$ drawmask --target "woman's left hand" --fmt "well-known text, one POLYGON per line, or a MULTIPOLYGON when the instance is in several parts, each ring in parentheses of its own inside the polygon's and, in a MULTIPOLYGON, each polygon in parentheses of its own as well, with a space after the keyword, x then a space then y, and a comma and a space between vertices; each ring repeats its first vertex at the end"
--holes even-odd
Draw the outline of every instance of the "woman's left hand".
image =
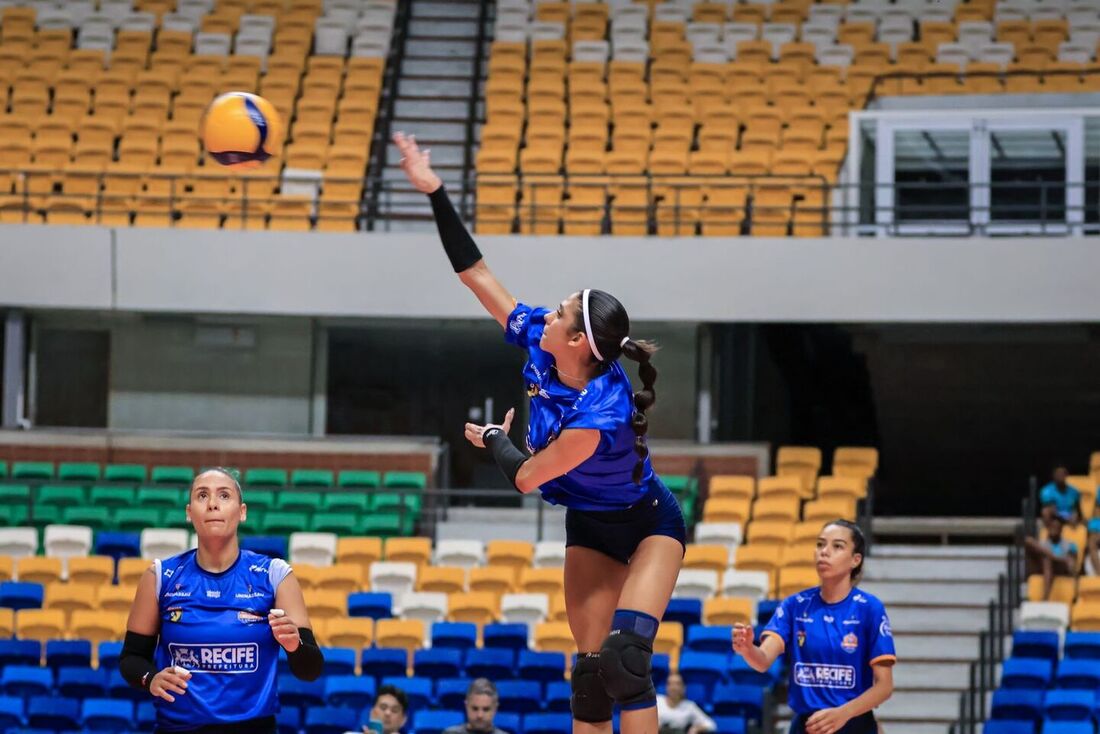
POLYGON ((498 425, 494 424, 479 425, 471 423, 465 423, 465 436, 468 441, 475 446, 481 448, 485 447, 482 436, 487 429, 491 427, 498 427, 507 435, 510 431, 511 425, 514 415, 514 408, 510 408, 506 415, 502 424, 498 425))
POLYGON ((273 635, 278 643, 285 649, 287 653, 292 653, 297 650, 301 642, 298 626, 287 615, 277 616, 273 614, 269 614, 268 621, 273 635))
POLYGON ((850 717, 844 712, 842 708, 828 708, 816 712, 806 721, 805 728, 807 734, 834 734, 848 722, 850 717))

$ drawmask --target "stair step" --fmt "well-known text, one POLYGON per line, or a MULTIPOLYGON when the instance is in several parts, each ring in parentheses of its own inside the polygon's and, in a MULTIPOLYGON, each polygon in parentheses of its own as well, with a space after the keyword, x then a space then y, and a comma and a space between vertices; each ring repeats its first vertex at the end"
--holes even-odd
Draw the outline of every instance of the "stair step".
POLYGON ((928 581, 890 581, 864 581, 859 587, 880 598, 889 609, 896 604, 912 604, 935 605, 941 599, 950 606, 963 605, 973 605, 981 608, 997 596, 997 584, 992 582, 965 581, 937 582, 933 588, 928 581))
MULTIPOLYGON (((432 166, 447 166, 462 166, 465 161, 466 150, 464 144, 452 144, 441 143, 430 146, 432 166)), ((395 165, 399 163, 401 156, 395 145, 391 144, 386 147, 386 165, 395 165)))
POLYGON ((423 144, 437 144, 443 142, 464 143, 466 132, 466 123, 454 122, 428 122, 402 118, 394 118, 391 124, 392 129, 399 130, 415 135, 417 141, 423 144))
POLYGON ((894 668, 894 686, 898 689, 940 689, 958 691, 966 688, 969 684, 970 661, 941 661, 933 663, 905 661, 894 668))
POLYGON ((879 555, 877 547, 874 554, 868 561, 865 576, 866 580, 901 580, 924 581, 931 579, 971 580, 975 581, 995 581, 998 575, 1006 572, 1006 561, 1004 557, 994 558, 928 558, 884 557, 879 555))
POLYGON ((979 635, 972 633, 930 633, 924 634, 898 633, 892 617, 891 622, 894 627, 895 645, 899 661, 903 663, 910 661, 936 661, 971 662, 979 656, 979 635))
POLYGON ((398 99, 427 98, 435 100, 442 98, 452 98, 468 100, 472 92, 469 79, 437 78, 418 77, 412 78, 402 77, 398 83, 398 99))
POLYGON ((984 609, 972 607, 939 607, 892 605, 888 610, 892 627, 895 632, 967 632, 976 634, 985 629, 988 621, 984 609))
POLYGON ((470 79, 474 72, 474 64, 472 59, 455 59, 447 60, 406 58, 402 64, 402 77, 423 76, 470 79))
POLYGON ((409 37, 405 45, 405 53, 407 57, 423 57, 446 58, 451 57, 465 59, 472 59, 477 52, 477 44, 475 40, 453 39, 439 39, 417 38, 409 37))
POLYGON ((1007 559, 1007 547, 1000 545, 987 546, 983 545, 968 546, 952 545, 923 545, 883 544, 875 544, 870 557, 877 559, 885 557, 931 559, 939 558, 954 559, 970 558, 1007 559))
POLYGON ((913 691, 909 692, 895 691, 894 695, 876 710, 876 716, 884 725, 884 729, 893 733, 888 722, 897 721, 913 721, 922 723, 941 722, 947 726, 956 719, 958 713, 959 691, 913 691))
POLYGON ((417 19, 424 18, 477 18, 480 12, 480 2, 463 2, 459 0, 450 0, 445 2, 416 2, 412 4, 412 17, 417 19))
POLYGON ((464 100, 424 100, 404 99, 400 98, 396 100, 394 112, 395 117, 420 119, 432 121, 444 120, 465 121, 469 110, 469 103, 464 100))
MULTIPOLYGON (((415 17, 410 21, 408 33, 410 38, 471 38, 477 35, 478 24, 476 16, 472 19, 451 18, 445 22, 440 22, 440 18, 431 17, 427 18, 415 17)), ((471 48, 471 57, 476 51, 471 48)))
POLYGON ((946 729, 943 723, 929 723, 906 721, 898 721, 894 720, 889 722, 889 730, 890 734, 945 734, 946 729))

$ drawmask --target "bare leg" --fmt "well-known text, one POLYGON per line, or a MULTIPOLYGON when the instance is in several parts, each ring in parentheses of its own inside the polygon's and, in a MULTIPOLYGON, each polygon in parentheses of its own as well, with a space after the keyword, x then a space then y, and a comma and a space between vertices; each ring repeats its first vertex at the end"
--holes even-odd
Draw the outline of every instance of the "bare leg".
POLYGON ((1093 575, 1100 576, 1100 533, 1093 533, 1089 535, 1087 542, 1087 551, 1093 575))
POLYGON ((1043 600, 1048 601, 1051 593, 1054 573, 1053 560, 1049 555, 1044 554, 1042 558, 1042 572, 1044 585, 1043 588, 1043 600))

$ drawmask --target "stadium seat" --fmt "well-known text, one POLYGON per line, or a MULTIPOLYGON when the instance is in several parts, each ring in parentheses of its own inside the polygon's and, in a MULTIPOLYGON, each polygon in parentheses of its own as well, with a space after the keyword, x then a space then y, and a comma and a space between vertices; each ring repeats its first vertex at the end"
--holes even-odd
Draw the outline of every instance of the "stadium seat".
POLYGON ((93 586, 103 586, 112 582, 114 575, 114 563, 112 559, 106 556, 71 557, 67 561, 67 570, 69 583, 93 586))
POLYGON ((1100 631, 1100 600, 1092 601, 1079 601, 1072 606, 1071 611, 1071 626, 1075 631, 1084 632, 1095 632, 1100 631))
POLYGON ((127 614, 123 612, 117 612, 76 610, 72 612, 68 627, 73 636, 89 640, 94 645, 102 641, 116 641, 125 635, 127 614))
POLYGON ((372 591, 380 592, 388 592, 397 597, 412 590, 415 585, 417 574, 417 565, 409 562, 375 562, 370 567, 370 585, 372 591))
POLYGON ((38 534, 34 527, 10 527, 8 528, 0 528, 0 555, 17 559, 35 554, 38 548, 38 534))
POLYGON ((536 568, 559 567, 563 567, 565 559, 565 545, 564 541, 540 541, 535 544, 532 566, 536 568))
POLYGON ((486 563, 491 566, 504 566, 512 569, 518 578, 519 569, 531 566, 534 556, 534 546, 529 543, 514 541, 495 540, 489 542, 486 547, 486 563))
POLYGON ((389 538, 385 545, 385 561, 390 562, 405 562, 412 563, 421 568, 430 562, 432 553, 431 539, 423 537, 415 538, 389 538))
POLYGON ((751 501, 756 495, 756 481, 754 477, 742 475, 716 475, 710 478, 708 497, 713 498, 747 499, 751 501))
POLYGON ((673 594, 677 598, 690 598, 704 600, 715 595, 719 585, 720 577, 719 572, 712 570, 683 569, 678 576, 673 594))
MULTIPOLYGON (((475 648, 468 651, 466 655, 465 666, 466 675, 470 678, 486 678, 497 681, 514 678, 515 674, 515 662, 516 654, 514 649, 485 647, 487 648, 475 648)), ((525 650, 527 644, 525 635, 523 644, 525 650)))
POLYGON ((1094 691, 1062 690, 1056 690, 1047 691, 1043 701, 1043 712, 1044 718, 1055 721, 1090 721, 1095 703, 1094 691))
POLYGON ((570 715, 566 713, 532 713, 526 715, 523 720, 523 728, 524 734, 568 734, 572 729, 572 720, 570 715))
POLYGON ((484 647, 491 648, 525 649, 528 645, 529 631, 533 626, 521 623, 503 623, 501 624, 488 624, 484 626, 482 633, 484 647))
POLYGON ((494 621, 499 618, 499 596, 491 592, 468 592, 464 593, 453 594, 448 597, 448 607, 447 616, 450 621, 457 622, 467 622, 482 626, 494 621))
MULTIPOLYGON (((89 640, 72 639, 74 640, 51 640, 46 643, 45 650, 46 665, 59 674, 61 669, 72 669, 79 670, 91 668, 93 646, 89 640)), ((37 664, 38 654, 34 652, 32 664, 37 664)), ((37 647, 38 643, 31 642, 19 644, 30 644, 37 647)), ((74 696, 79 698, 84 696, 74 696)))
POLYGON ((84 700, 82 707, 82 725, 86 728, 93 731, 125 731, 132 727, 134 718, 134 705, 129 701, 121 701, 103 698, 99 699, 92 698, 84 700))
POLYGON ((485 559, 485 550, 482 541, 471 540, 441 539, 437 542, 434 555, 434 565, 443 567, 451 566, 463 569, 469 569, 483 564, 485 559))
POLYGON ((441 592, 407 592, 401 596, 401 605, 400 616, 406 619, 418 620, 428 626, 445 618, 448 612, 448 595, 441 592))
POLYGON ((997 689, 993 694, 991 706, 992 719, 1023 720, 1037 721, 1041 716, 1043 701, 1043 691, 1032 690, 997 689))
POLYGON ((432 703, 433 695, 433 683, 430 679, 418 677, 408 677, 402 675, 382 679, 381 685, 393 685, 402 689, 408 698, 410 710, 427 709, 432 703))
POLYGON ((562 652, 519 650, 516 665, 517 678, 539 681, 545 683, 561 679, 565 672, 566 658, 562 652))
POLYGON ((20 581, 40 584, 44 586, 62 579, 63 565, 60 558, 46 557, 24 557, 17 560, 15 566, 15 574, 20 581))
MULTIPOLYGON (((37 666, 41 663, 42 645, 36 640, 26 640, 3 639, 0 642, 0 665, 5 669, 11 666, 37 666)), ((5 637, 10 638, 10 630, 5 637)))
POLYGON ((107 556, 116 560, 127 557, 140 556, 140 537, 139 533, 121 532, 100 532, 96 536, 95 554, 107 556))
POLYGON ((374 678, 367 676, 342 675, 338 676, 325 676, 324 698, 327 705, 338 707, 347 707, 359 710, 372 706, 376 690, 376 684, 374 678))
POLYGON ((729 684, 718 684, 713 692, 714 699, 713 712, 715 716, 737 716, 749 720, 761 720, 763 713, 763 690, 756 686, 745 686, 729 684))
POLYGON ((497 684, 499 699, 499 710, 506 713, 526 714, 538 711, 541 703, 542 690, 540 684, 534 681, 522 680, 503 680, 497 684))
MULTIPOLYGON (((1057 632, 1018 630, 1013 634, 1011 653, 1012 658, 1034 658, 1056 662, 1059 657, 1059 636, 1057 632)), ((1067 646, 1070 640, 1067 634, 1067 646)))
POLYGON ((561 622, 543 622, 534 627, 534 648, 541 651, 552 651, 561 652, 567 655, 572 655, 576 650, 576 644, 573 639, 572 634, 567 623, 561 622))
POLYGON ((33 696, 46 696, 52 693, 54 686, 53 672, 49 668, 22 666, 11 666, 5 668, 0 674, 0 691, 7 696, 15 696, 26 698, 33 696))
POLYGON ((338 539, 337 544, 336 561, 342 563, 354 563, 365 567, 376 561, 380 560, 382 556, 382 539, 371 537, 343 537, 338 539))
POLYGON ((1070 609, 1066 603, 1056 601, 1044 602, 1027 601, 1020 606, 1020 627, 1025 630, 1063 630, 1070 625, 1070 609))
POLYGON ((719 597, 706 600, 703 609, 703 618, 707 625, 732 625, 737 623, 750 625, 754 624, 756 615, 755 603, 752 599, 742 598, 719 597))
POLYGON ((339 707, 306 708, 304 720, 304 731, 308 734, 342 734, 347 731, 357 729, 360 725, 359 711, 351 708, 339 707))
POLYGON ((438 711, 430 710, 424 710, 413 713, 413 729, 419 734, 441 734, 446 728, 463 725, 465 721, 465 715, 459 711, 447 710, 438 711))
POLYGON ((728 663, 726 653, 700 652, 686 650, 680 655, 679 666, 679 671, 687 684, 698 684, 706 688, 706 696, 708 700, 715 684, 724 678, 728 663))
POLYGON ((1094 661, 1085 659, 1065 659, 1059 665, 1054 680, 1055 687, 1063 689, 1095 691, 1100 687, 1100 670, 1094 661))
POLYGON ((108 482, 118 482, 141 483, 145 482, 147 477, 147 471, 145 466, 140 464, 107 464, 104 470, 103 479, 108 482))
POLYGON ((1052 679, 1053 669, 1050 661, 1033 658, 1018 658, 1014 657, 1004 661, 1001 677, 1001 687, 1007 689, 1036 689, 1041 690, 1047 688, 1052 679))
POLYGON ((834 452, 831 466, 833 475, 855 477, 866 480, 875 475, 878 464, 878 450, 874 448, 860 447, 838 447, 834 452))
POLYGON ((430 649, 416 650, 414 654, 413 665, 414 675, 434 680, 457 677, 462 672, 462 654, 459 650, 434 647, 430 649))
POLYGON ((21 697, 0 696, 0 729, 9 730, 15 730, 24 724, 24 703, 21 697))
POLYGON ((410 652, 423 647, 425 626, 422 622, 415 620, 378 619, 375 626, 375 640, 378 647, 400 648, 410 652))
MULTIPOLYGON (((463 651, 468 650, 477 646, 478 633, 477 626, 471 623, 453 622, 437 622, 431 626, 431 634, 432 648, 451 649, 463 651)), ((456 677, 454 676, 441 676, 445 677, 456 677)))
POLYGON ((448 593, 460 593, 466 591, 466 572, 464 568, 458 567, 436 566, 424 566, 419 570, 417 582, 417 591, 424 591, 448 593))
MULTIPOLYGON (((516 573, 514 569, 504 566, 490 566, 470 569, 468 573, 468 585, 471 592, 484 592, 499 596, 505 593, 511 593, 516 590, 516 573)), ((552 593, 556 590, 552 589, 543 593, 552 593)), ((554 569, 549 569, 552 576, 554 569)), ((523 568, 520 573, 529 569, 523 568)))
POLYGON ((25 582, 7 581, 0 583, 0 607, 6 607, 17 611, 25 609, 37 609, 42 607, 45 592, 43 584, 35 582, 25 582))
POLYGON ((51 696, 49 697, 32 697, 27 701, 26 714, 27 724, 34 728, 50 730, 75 730, 81 728, 81 705, 79 701, 74 699, 51 696))
POLYGON ((687 545, 683 561, 683 569, 707 570, 719 573, 723 572, 729 564, 730 553, 728 547, 724 545, 705 545, 697 543, 687 545))
POLYGON ((367 648, 362 651, 361 658, 361 674, 365 676, 372 676, 379 679, 389 676, 407 674, 409 657, 407 650, 392 648, 367 648))
POLYGON ((275 558, 286 559, 288 548, 286 538, 282 536, 245 536, 240 539, 241 548, 265 555, 271 558, 275 558))
MULTIPOLYGON (((1064 649, 1066 659, 1095 660, 1100 659, 1100 632, 1090 632, 1068 631, 1065 636, 1064 649)), ((1056 635, 1058 633, 1048 633, 1056 635)), ((1016 649, 1014 645, 1014 654, 1016 649)))
POLYGON ((350 594, 348 598, 348 615, 354 617, 370 617, 376 620, 393 617, 392 609, 393 605, 392 599, 393 595, 389 592, 363 592, 350 594))

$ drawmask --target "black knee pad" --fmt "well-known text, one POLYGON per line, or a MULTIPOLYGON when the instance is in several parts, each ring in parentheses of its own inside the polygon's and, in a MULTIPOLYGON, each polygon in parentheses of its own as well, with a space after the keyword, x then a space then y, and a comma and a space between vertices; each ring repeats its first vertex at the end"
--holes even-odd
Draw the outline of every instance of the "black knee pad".
POLYGON ((572 669, 571 682, 571 707, 573 719, 588 723, 601 723, 612 720, 613 700, 608 694, 600 675, 600 655, 592 653, 581 653, 572 669))
POLYGON ((656 694, 651 675, 652 644, 649 639, 629 630, 616 630, 605 640, 599 656, 600 675, 608 693, 624 710, 645 708, 656 704, 656 694))

